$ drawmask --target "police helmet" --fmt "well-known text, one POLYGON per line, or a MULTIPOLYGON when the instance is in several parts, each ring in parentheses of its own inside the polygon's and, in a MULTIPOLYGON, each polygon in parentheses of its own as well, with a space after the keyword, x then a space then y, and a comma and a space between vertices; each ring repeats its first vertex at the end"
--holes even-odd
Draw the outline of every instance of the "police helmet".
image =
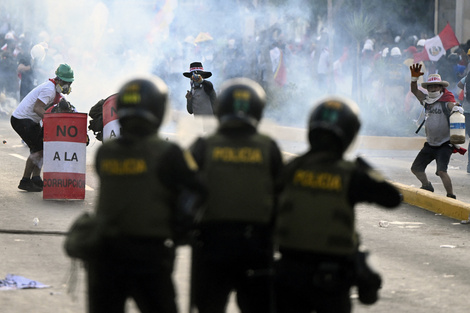
POLYGON ((266 102, 266 94, 263 88, 256 82, 247 78, 234 78, 226 81, 221 87, 221 91, 217 99, 216 115, 219 121, 220 125, 232 125, 247 124, 256 127, 261 118, 266 102))
POLYGON ((134 79, 126 83, 120 90, 117 96, 116 104, 117 112, 123 133, 129 133, 135 135, 148 135, 156 131, 161 125, 165 111, 168 95, 168 89, 166 84, 158 77, 154 77, 147 79, 142 78, 134 79))
POLYGON ((320 100, 319 100, 311 113, 309 121, 309 141, 312 146, 315 145, 317 140, 324 134, 328 136, 332 136, 336 141, 339 146, 341 153, 344 153, 356 136, 360 128, 361 124, 359 118, 359 109, 356 103, 350 99, 338 96, 329 96, 320 100))

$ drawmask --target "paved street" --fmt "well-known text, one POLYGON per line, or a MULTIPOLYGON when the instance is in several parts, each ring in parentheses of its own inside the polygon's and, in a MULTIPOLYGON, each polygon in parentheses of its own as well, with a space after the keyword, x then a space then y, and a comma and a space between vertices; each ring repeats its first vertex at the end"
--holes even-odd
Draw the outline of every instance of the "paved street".
MULTIPOLYGON (((468 302, 466 298, 470 291, 470 272, 468 264, 470 257, 470 225, 461 225, 457 220, 403 203, 397 210, 387 210, 370 205, 358 206, 358 226, 365 246, 372 251, 371 260, 376 269, 383 275, 384 285, 381 291, 381 299, 376 305, 368 307, 355 303, 354 312, 468 312, 468 302)), ((17 189, 28 151, 5 118, 0 118, 0 142, 6 141, 0 148, 0 229, 21 232, 30 231, 32 234, 16 234, 0 232, 0 280, 8 274, 17 274, 51 286, 46 289, 40 289, 0 291, 1 312, 8 313, 26 312, 45 313, 55 312, 72 313, 85 312, 85 289, 82 268, 78 272, 78 285, 75 299, 68 295, 66 283, 69 275, 71 263, 62 250, 63 236, 45 235, 40 232, 65 232, 75 217, 85 210, 92 210, 99 186, 93 171, 93 155, 100 143, 92 139, 87 151, 86 195, 84 201, 54 201, 42 199, 42 193, 27 193, 17 189), (34 218, 39 218, 39 223, 34 225, 34 218)), ((380 168, 387 178, 405 184, 418 186, 418 182, 408 170, 417 151, 397 151, 363 150, 356 152, 361 154, 374 165, 380 168)), ((175 279, 178 289, 181 312, 187 312, 189 249, 185 247, 179 249, 175 279)), ((454 154, 449 172, 454 182, 458 199, 469 202, 469 188, 470 175, 465 172, 466 157, 454 154)), ((284 151, 294 155, 305 148, 305 143, 283 141, 279 144, 284 151)), ((436 175, 429 176, 438 194, 444 194, 443 187, 436 175)), ((168 127, 163 130, 170 139, 176 139, 174 132, 182 134, 178 127, 168 127)), ((232 301, 228 313, 237 312, 232 301)), ((131 302, 128 312, 137 312, 131 302)))

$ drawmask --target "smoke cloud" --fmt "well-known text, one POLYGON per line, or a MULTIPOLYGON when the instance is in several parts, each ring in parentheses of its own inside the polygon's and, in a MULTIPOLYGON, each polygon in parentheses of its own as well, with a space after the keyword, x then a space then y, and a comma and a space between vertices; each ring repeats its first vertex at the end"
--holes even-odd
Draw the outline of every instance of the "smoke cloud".
MULTIPOLYGON (((205 70, 213 73, 210 79, 217 90, 225 79, 237 76, 245 76, 256 80, 267 90, 269 101, 264 116, 280 124, 302 128, 306 126, 308 114, 314 102, 328 91, 347 96, 352 96, 354 83, 352 65, 356 44, 345 29, 336 24, 336 28, 329 30, 325 11, 318 10, 317 14, 312 14, 317 5, 305 0, 285 1, 283 5, 270 6, 263 1, 208 1, 156 0, 151 1, 103 0, 60 1, 46 0, 14 0, 2 5, 2 24, 6 21, 18 36, 24 32, 30 36, 32 45, 45 41, 48 47, 47 54, 50 61, 47 71, 52 79, 56 67, 62 62, 70 64, 75 74, 72 92, 67 98, 80 112, 87 112, 96 102, 116 92, 125 81, 138 76, 153 74, 161 77, 169 86, 171 107, 184 115, 186 102, 184 97, 190 81, 181 74, 189 69, 189 63, 201 60, 205 70), (317 63, 323 48, 332 48, 330 55, 330 69, 335 82, 333 89, 316 76, 318 68, 317 63), (280 58, 287 72, 283 78, 281 74, 280 58)), ((363 124, 369 120, 368 107, 361 104, 363 124)), ((375 53, 385 45, 376 41, 375 53)), ((367 100, 378 103, 380 98, 367 100)), ((380 88, 369 84, 367 88, 380 88)), ((338 15, 347 13, 339 10, 338 15)))

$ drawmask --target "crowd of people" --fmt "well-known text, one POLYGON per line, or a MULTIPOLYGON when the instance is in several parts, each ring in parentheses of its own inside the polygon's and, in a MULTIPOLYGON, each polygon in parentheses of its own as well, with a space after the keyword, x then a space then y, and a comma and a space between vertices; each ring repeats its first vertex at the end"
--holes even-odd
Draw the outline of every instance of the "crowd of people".
MULTIPOLYGON (((0 63, 0 92, 18 101, 30 90, 45 79, 61 63, 66 62, 77 68, 93 69, 98 63, 104 71, 109 66, 116 67, 117 63, 134 62, 152 55, 148 70, 161 77, 168 83, 172 103, 179 109, 185 110, 186 104, 180 95, 185 92, 185 86, 181 86, 181 73, 191 61, 199 61, 213 73, 212 82, 216 91, 224 80, 235 77, 247 77, 257 82, 266 90, 269 99, 268 110, 277 109, 283 114, 286 98, 300 104, 306 95, 311 99, 327 92, 343 94, 358 99, 355 94, 357 86, 363 89, 364 95, 359 104, 363 110, 372 104, 382 106, 385 112, 394 113, 406 119, 418 117, 419 111, 413 103, 409 87, 408 68, 413 62, 413 55, 423 50, 425 40, 433 36, 428 34, 393 36, 389 34, 372 34, 370 38, 359 43, 363 50, 356 51, 356 42, 339 32, 333 37, 324 29, 318 34, 308 29, 302 37, 291 38, 281 25, 275 24, 250 36, 232 33, 223 38, 214 38, 203 32, 185 36, 177 34, 147 50, 121 45, 119 51, 93 51, 87 48, 80 58, 72 47, 68 47, 63 37, 50 36, 47 31, 39 29, 33 33, 24 32, 13 24, 1 21, 0 44, 2 56, 0 63), (357 82, 359 76, 354 76, 356 53, 360 53, 361 84, 357 82), (120 61, 112 62, 116 57, 120 61)), ((460 91, 456 83, 467 74, 469 58, 467 54, 470 45, 469 41, 451 50, 437 62, 424 61, 424 80, 430 74, 439 73, 443 79, 450 83, 449 90, 457 95, 460 91)), ((102 39, 107 42, 113 39, 111 35, 102 39)))

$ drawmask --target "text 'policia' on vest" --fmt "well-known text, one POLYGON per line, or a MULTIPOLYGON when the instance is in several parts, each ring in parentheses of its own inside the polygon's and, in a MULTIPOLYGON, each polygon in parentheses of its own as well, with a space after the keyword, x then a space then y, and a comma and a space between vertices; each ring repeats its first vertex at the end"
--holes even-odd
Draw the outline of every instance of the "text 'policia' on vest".
POLYGON ((263 162, 263 157, 260 149, 258 148, 243 147, 239 148, 223 147, 215 147, 213 150, 212 159, 215 161, 219 160, 224 162, 245 163, 259 163, 263 162))
POLYGON ((283 187, 279 197, 274 236, 275 245, 278 246, 280 257, 276 264, 277 313, 281 313, 322 311, 340 313, 350 313, 352 308, 350 290, 353 285, 358 287, 359 301, 364 304, 374 304, 378 299, 378 291, 382 285, 380 275, 371 270, 366 261, 366 252, 360 250, 359 234, 356 229, 355 218, 355 205, 360 202, 373 202, 391 209, 400 205, 401 197, 397 189, 359 157, 353 161, 344 159, 344 154, 358 133, 360 126, 357 104, 348 98, 329 96, 318 101, 311 112, 308 124, 309 151, 293 159, 285 166, 282 177, 283 187))

